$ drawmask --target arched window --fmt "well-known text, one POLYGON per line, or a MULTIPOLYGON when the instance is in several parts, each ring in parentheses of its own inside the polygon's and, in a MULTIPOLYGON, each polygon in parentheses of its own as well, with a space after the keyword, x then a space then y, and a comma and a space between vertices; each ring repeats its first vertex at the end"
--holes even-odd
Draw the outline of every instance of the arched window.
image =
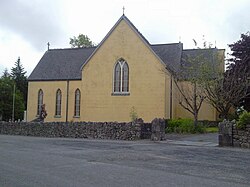
POLYGON ((60 89, 58 89, 56 93, 56 106, 55 115, 57 116, 61 116, 61 108, 62 94, 60 89))
POLYGON ((116 64, 114 70, 114 92, 129 92, 129 68, 127 63, 124 59, 120 59, 116 64))
POLYGON ((80 104, 81 94, 79 89, 78 88, 75 92, 75 106, 74 115, 75 117, 79 117, 80 115, 80 104))
POLYGON ((40 89, 38 92, 38 99, 37 112, 38 117, 39 116, 41 112, 41 108, 43 104, 43 91, 40 89))

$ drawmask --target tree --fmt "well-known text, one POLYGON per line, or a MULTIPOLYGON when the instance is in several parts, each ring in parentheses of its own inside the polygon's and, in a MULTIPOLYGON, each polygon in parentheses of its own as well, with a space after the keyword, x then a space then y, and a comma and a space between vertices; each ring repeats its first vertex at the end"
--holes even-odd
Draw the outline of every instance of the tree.
POLYGON ((241 101, 235 106, 238 107, 242 104, 246 110, 250 111, 250 60, 250 32, 245 33, 247 34, 241 34, 241 39, 236 42, 232 44, 229 45, 230 48, 232 52, 231 54, 231 58, 229 60, 230 63, 228 69, 227 73, 228 71, 229 76, 236 74, 238 74, 236 78, 241 80, 241 88, 242 90, 241 101))
POLYGON ((249 56, 250 52, 250 38, 249 34, 243 35, 242 35, 240 40, 233 44, 229 45, 232 51, 232 56, 229 60, 230 63, 226 72, 224 73, 216 72, 217 74, 214 79, 209 80, 203 84, 205 92, 206 97, 210 104, 214 106, 220 114, 221 119, 228 119, 229 117, 230 110, 233 109, 235 110, 243 104, 245 108, 249 110, 250 104, 247 98, 249 95, 249 77, 250 60, 249 56))
MULTIPOLYGON (((204 73, 207 67, 208 62, 209 60, 206 53, 211 53, 211 50, 197 50, 198 54, 197 53, 193 55, 187 55, 182 58, 182 63, 181 70, 178 72, 173 74, 173 79, 176 87, 179 93, 179 95, 178 100, 181 107, 182 107, 193 115, 195 128, 196 126, 197 128, 198 121, 198 117, 199 111, 205 99, 203 88, 201 85, 202 81, 204 81, 205 78, 204 73)), ((208 77, 210 76, 212 75, 208 75, 208 77)))
POLYGON ((3 73, 2 78, 6 78, 11 76, 9 73, 7 68, 6 68, 3 73))
POLYGON ((238 78, 239 73, 235 72, 235 73, 229 75, 227 71, 214 79, 212 79, 208 81, 204 84, 204 87, 206 98, 211 105, 216 108, 220 115, 220 118, 225 119, 229 119, 229 114, 231 109, 236 108, 236 107, 245 96, 246 94, 246 88, 242 87, 245 81, 242 82, 242 80, 238 78))
POLYGON ((0 116, 4 121, 8 121, 12 119, 13 103, 13 97, 14 99, 15 97, 14 103, 15 101, 14 108, 14 120, 23 119, 23 112, 25 108, 23 98, 21 92, 17 89, 16 88, 14 93, 14 87, 15 83, 13 79, 10 77, 6 77, 3 75, 0 80, 0 116))
POLYGON ((69 44, 70 44, 72 48, 74 48, 79 47, 77 48, 84 47, 94 47, 95 45, 89 38, 87 35, 79 34, 78 37, 75 37, 75 35, 72 39, 71 37, 70 40, 69 44))
POLYGON ((16 85, 17 91, 18 89, 21 93, 22 94, 25 106, 26 108, 27 104, 27 97, 28 87, 28 83, 27 78, 25 74, 26 74, 26 72, 23 67, 20 60, 20 56, 16 62, 15 62, 14 66, 11 70, 11 76, 14 81, 16 85))

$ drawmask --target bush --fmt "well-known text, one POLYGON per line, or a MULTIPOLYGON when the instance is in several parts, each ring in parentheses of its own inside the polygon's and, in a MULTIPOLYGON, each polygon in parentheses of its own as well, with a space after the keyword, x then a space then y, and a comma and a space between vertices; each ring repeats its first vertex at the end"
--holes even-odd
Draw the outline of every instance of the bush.
POLYGON ((167 120, 167 124, 166 133, 204 133, 206 130, 204 126, 200 124, 199 123, 195 129, 194 122, 192 119, 173 119, 171 120, 167 120))
POLYGON ((247 124, 250 124, 250 112, 246 112, 246 111, 242 113, 239 117, 239 119, 237 123, 237 127, 241 129, 245 128, 247 124))

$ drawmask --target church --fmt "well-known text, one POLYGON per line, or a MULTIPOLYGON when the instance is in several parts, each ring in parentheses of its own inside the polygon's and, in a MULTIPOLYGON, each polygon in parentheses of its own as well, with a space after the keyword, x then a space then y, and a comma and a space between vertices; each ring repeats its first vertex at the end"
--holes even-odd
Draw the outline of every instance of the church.
MULTIPOLYGON (((173 81, 173 72, 178 73, 181 67, 183 56, 191 54, 194 55, 201 49, 189 49, 185 50, 182 43, 158 44, 151 45, 126 16, 122 15, 98 46, 94 47, 84 48, 48 49, 43 56, 31 74, 28 79, 28 90, 27 121, 32 121, 38 117, 44 104, 47 112, 46 122, 69 122, 86 121, 101 122, 110 121, 126 122, 131 121, 131 113, 135 114, 146 122, 149 122, 156 118, 174 119, 179 118, 192 118, 191 113, 181 107, 177 99, 178 92, 173 81)), ((208 120, 215 121, 218 117, 216 110, 206 102, 203 102, 198 118, 200 120, 208 120)), ((214 48, 208 49, 214 53, 218 53, 224 57, 224 50, 214 48)), ((222 60, 220 69, 224 69, 224 61, 222 60)))

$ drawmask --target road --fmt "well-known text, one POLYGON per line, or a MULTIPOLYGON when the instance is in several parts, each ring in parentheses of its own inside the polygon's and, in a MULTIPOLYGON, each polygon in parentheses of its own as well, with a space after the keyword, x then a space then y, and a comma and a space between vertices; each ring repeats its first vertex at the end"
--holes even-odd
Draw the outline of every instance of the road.
POLYGON ((53 138, 14 136, 0 135, 0 187, 25 186, 84 186, 142 186, 202 186, 238 187, 245 186, 250 186, 250 149, 224 148, 196 144, 191 146, 186 144, 176 143, 174 141, 152 142, 148 140, 132 141, 92 140, 87 139, 53 138))

